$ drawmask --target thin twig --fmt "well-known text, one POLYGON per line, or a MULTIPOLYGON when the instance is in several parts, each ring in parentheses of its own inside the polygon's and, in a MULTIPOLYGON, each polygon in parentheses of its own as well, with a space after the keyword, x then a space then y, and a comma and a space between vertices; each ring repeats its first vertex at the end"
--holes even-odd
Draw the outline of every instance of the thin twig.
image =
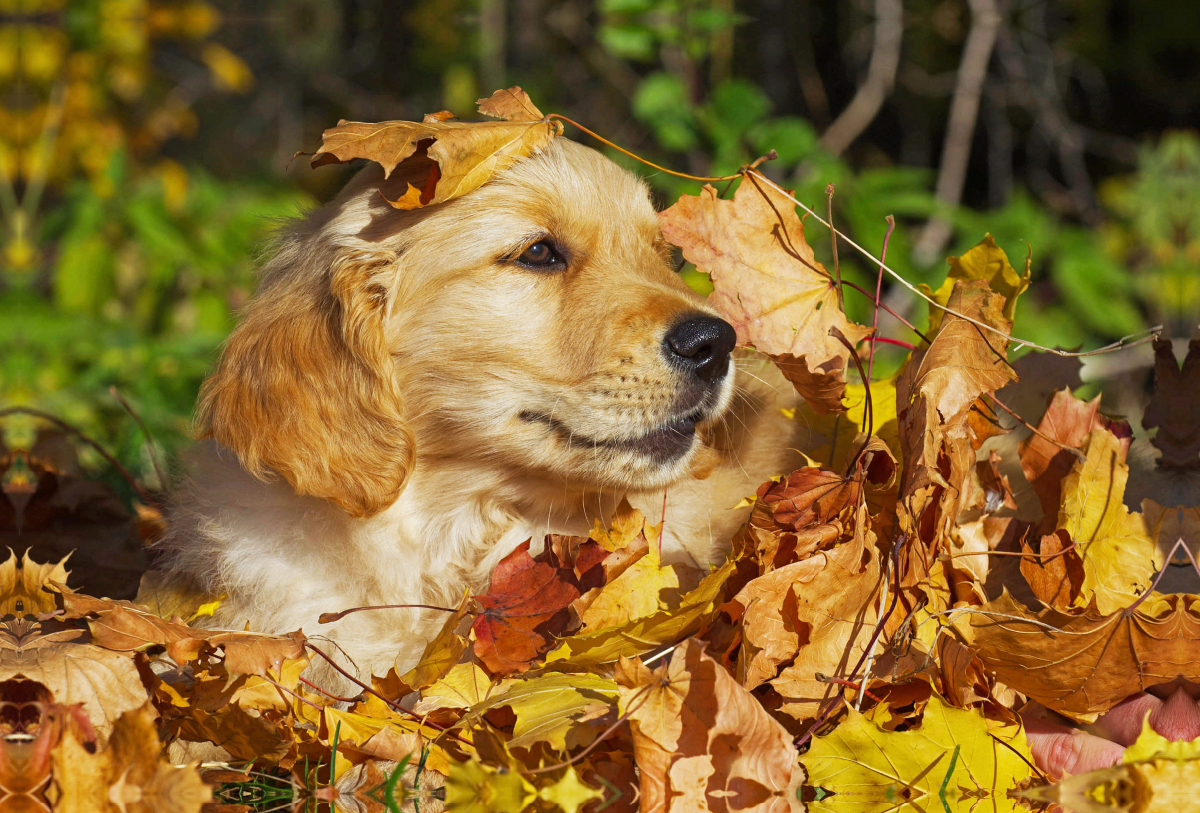
MULTIPOLYGON (((903 286, 922 299, 945 312, 1000 336, 1016 345, 1016 349, 1027 347, 1065 357, 1083 357, 1114 352, 1149 342, 1157 338, 1163 326, 1158 325, 1124 337, 1103 347, 1084 352, 1076 352, 1041 346, 1031 341, 1012 336, 1004 331, 948 308, 920 290, 864 248, 843 233, 839 233, 840 238, 864 256, 880 264, 883 269, 903 286)), ((829 225, 823 218, 784 189, 759 172, 751 170, 748 174, 757 178, 786 197, 820 223, 829 228, 829 225)))
POLYGON ((829 183, 826 187, 827 209, 832 249, 832 257, 837 295, 838 308, 845 314, 844 297, 841 278, 837 246, 838 231, 833 227, 833 218, 832 203, 834 192, 834 183, 829 183))
POLYGON ((280 691, 284 692, 314 709, 319 713, 323 713, 323 707, 305 698, 284 686, 272 678, 267 673, 261 676, 280 691))
MULTIPOLYGON (((867 694, 866 687, 869 681, 876 649, 880 639, 876 636, 867 651, 862 674, 862 683, 863 689, 856 698, 854 706, 856 711, 861 711, 862 694, 867 694)), ((891 573, 892 560, 889 556, 887 570, 884 575, 879 604, 881 610, 887 602, 891 573)))
POLYGON ((0 409, 0 418, 13 414, 24 414, 44 420, 54 424, 60 428, 73 434, 96 450, 137 492, 144 502, 148 505, 157 505, 158 501, 146 490, 120 462, 97 442, 80 429, 53 415, 33 408, 19 406, 0 409))
MULTIPOLYGON (((914 350, 916 346, 910 343, 899 340, 886 337, 872 337, 872 346, 877 341, 880 343, 901 347, 910 351, 914 350)), ((868 361, 873 361, 873 347, 871 347, 871 357, 868 361)), ((870 366, 868 366, 868 376, 870 373, 870 366)))
POLYGON ((895 227, 895 218, 890 214, 885 218, 888 226, 884 239, 880 259, 880 266, 877 276, 877 282, 874 300, 872 332, 870 350, 870 354, 867 371, 868 379, 872 376, 875 354, 875 346, 878 339, 878 320, 881 301, 881 288, 884 271, 883 264, 886 260, 888 244, 895 227))
POLYGON ((126 411, 138 426, 142 433, 149 450, 152 465, 161 488, 166 488, 168 484, 158 456, 156 446, 149 432, 140 416, 117 389, 115 385, 111 385, 109 389, 110 393, 126 411))
MULTIPOLYGON (((886 302, 881 301, 878 303, 880 308, 895 318, 927 344, 931 344, 931 340, 920 330, 902 315, 886 304, 886 302)), ((859 292, 868 298, 874 301, 871 293, 849 280, 844 280, 843 285, 859 292)))
POLYGON ((1086 456, 1081 449, 1063 443, 1054 439, 1042 432, 1024 419, 1018 414, 998 399, 994 394, 984 393, 986 397, 1039 437, 1056 446, 1075 455, 1080 460, 1086 460, 1086 456))
POLYGON ((354 697, 343 697, 336 695, 315 683, 302 676, 298 680, 316 691, 317 691, 338 702, 344 702, 349 703, 358 700, 354 697))
POLYGON ((362 611, 386 609, 425 609, 452 613, 457 612, 458 608, 450 608, 433 605, 419 604, 395 604, 393 605, 375 605, 355 607, 335 613, 324 613, 319 616, 318 623, 326 624, 335 622, 350 614, 362 611))
POLYGON ((718 182, 736 180, 744 173, 740 172, 725 176, 698 176, 673 170, 654 163, 623 148, 575 121, 565 116, 558 114, 551 114, 546 116, 546 120, 558 120, 572 125, 586 134, 606 145, 644 164, 662 172, 678 177, 701 182, 718 182))

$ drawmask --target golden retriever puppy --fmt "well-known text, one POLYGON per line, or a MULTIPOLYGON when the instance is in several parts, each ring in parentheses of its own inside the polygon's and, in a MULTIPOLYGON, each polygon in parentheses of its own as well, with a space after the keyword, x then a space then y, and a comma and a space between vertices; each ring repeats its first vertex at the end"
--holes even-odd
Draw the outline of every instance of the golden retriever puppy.
POLYGON ((358 606, 407 603, 455 606, 468 588, 481 592, 494 565, 527 538, 537 547, 548 532, 586 535, 595 518, 607 518, 623 496, 657 521, 666 495, 664 556, 701 566, 714 561, 748 513, 729 508, 768 477, 798 467, 788 447, 793 425, 779 411, 795 399, 790 386, 759 359, 733 361, 735 331, 674 274, 647 189, 640 180, 593 150, 560 139, 464 197, 425 209, 401 212, 387 204, 407 187, 403 167, 386 180, 374 165, 360 172, 335 201, 288 229, 201 395, 197 421, 208 439, 195 448, 164 547, 169 568, 226 597, 211 626, 324 636, 360 676, 412 667, 445 620, 444 613, 409 608, 362 612, 319 626, 319 614, 358 606))

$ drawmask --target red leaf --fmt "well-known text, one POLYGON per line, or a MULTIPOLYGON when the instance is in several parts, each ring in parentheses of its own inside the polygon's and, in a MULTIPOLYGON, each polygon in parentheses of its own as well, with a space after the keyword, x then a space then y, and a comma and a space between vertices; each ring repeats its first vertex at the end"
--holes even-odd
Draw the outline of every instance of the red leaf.
POLYGON ((487 668, 496 674, 507 674, 523 670, 534 660, 551 647, 555 633, 562 633, 569 618, 568 605, 580 595, 571 572, 534 559, 528 554, 529 544, 528 540, 501 561, 492 574, 488 592, 476 599, 482 610, 472 625, 476 640, 474 651, 487 668))

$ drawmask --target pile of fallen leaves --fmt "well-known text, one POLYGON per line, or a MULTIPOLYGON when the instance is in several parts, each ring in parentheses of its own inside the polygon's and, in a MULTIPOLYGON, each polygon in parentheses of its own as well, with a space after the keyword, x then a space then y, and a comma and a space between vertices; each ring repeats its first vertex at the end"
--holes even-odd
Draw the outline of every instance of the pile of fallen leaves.
MULTIPOLYGON (((896 376, 870 379, 871 330, 845 319, 836 280, 815 260, 791 196, 749 168, 730 200, 709 186, 661 214, 664 233, 716 286, 711 300, 737 329, 740 343, 772 357, 808 402, 793 417, 810 430, 809 465, 762 484, 725 563, 706 572, 660 561, 660 526, 627 505, 586 538, 554 536, 520 547, 499 564, 485 594, 463 597, 414 669, 377 676, 354 697, 339 697, 309 678, 308 665, 327 660, 316 629, 283 636, 195 629, 188 622, 213 611, 212 597, 188 594, 148 571, 134 601, 93 598, 71 589, 64 564, 11 555, 0 571, 0 809, 17 811, 232 811, 332 808, 342 811, 778 811, 808 809, 860 813, 1003 810, 1061 803, 1080 811, 1185 809, 1200 774, 1197 709, 1185 689, 1200 682, 1200 598, 1156 591, 1158 576, 1200 546, 1200 435, 1200 344, 1180 368, 1167 341, 1156 341, 1156 388, 1141 423, 1155 434, 1162 500, 1126 507, 1132 427, 1034 374, 1022 385, 1008 355, 1017 300, 1029 282, 989 237, 950 264, 918 343, 896 376), (1044 413, 1020 447, 1003 445, 1006 399, 1038 389, 1044 413), (1098 770, 1080 773, 1098 742, 1112 746, 1098 770), (1115 707, 1142 711, 1117 727, 1115 707)), ((406 160, 423 161, 428 175, 393 205, 408 209, 465 194, 558 134, 559 126, 514 88, 482 103, 500 122, 470 125, 433 114, 424 123, 344 124, 328 132, 314 163, 369 158, 391 170, 406 160)), ((67 479, 28 453, 5 458, 6 527, 47 506, 67 479)), ((1050 357, 1031 353, 1016 365, 1034 372, 1050 357)))

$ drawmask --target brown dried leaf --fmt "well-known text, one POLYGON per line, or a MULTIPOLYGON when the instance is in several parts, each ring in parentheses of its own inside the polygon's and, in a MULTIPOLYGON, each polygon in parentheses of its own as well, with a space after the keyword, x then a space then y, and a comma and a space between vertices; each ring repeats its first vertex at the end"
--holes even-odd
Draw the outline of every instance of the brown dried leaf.
POLYGON ((901 503, 898 519, 909 540, 901 554, 901 585, 908 588, 920 582, 929 572, 938 548, 950 538, 975 463, 974 434, 968 423, 968 412, 979 397, 1005 385, 1016 377, 1006 362, 1006 338, 1012 324, 1003 316, 1004 298, 990 290, 984 280, 956 281, 947 307, 999 330, 1000 335, 948 313, 930 347, 915 350, 897 382, 897 404, 905 463, 900 489, 901 503))
POLYGON ((181 663, 198 658, 207 648, 223 650, 225 667, 231 675, 242 674, 262 675, 277 669, 283 661, 303 658, 306 638, 299 630, 284 636, 267 635, 255 633, 197 629, 178 622, 167 621, 130 602, 99 599, 67 592, 63 596, 66 618, 89 618, 89 626, 96 644, 107 649, 122 652, 142 651, 154 646, 165 646, 172 658, 181 663))
POLYGON ((1007 593, 970 614, 969 627, 960 625, 983 662, 1002 682, 1053 710, 1081 721, 1091 721, 1130 695, 1179 678, 1200 682, 1200 597, 1183 595, 1152 596, 1134 611, 1101 615, 1093 606, 1078 614, 1067 614, 1051 608, 1033 615, 1007 593))
POLYGON ((520 159, 540 151, 562 130, 557 122, 517 118, 529 98, 520 99, 513 88, 482 102, 489 109, 481 111, 512 120, 495 122, 466 122, 446 120, 441 115, 427 116, 423 122, 394 121, 375 123, 340 121, 337 127, 324 131, 321 148, 312 156, 312 167, 364 158, 381 164, 387 178, 403 161, 424 155, 434 163, 420 188, 410 183, 407 192, 391 205, 401 209, 412 209, 444 202, 471 192, 520 159))
MULTIPOLYGON (((864 564, 864 534, 860 532, 854 539, 831 550, 818 552, 801 561, 786 565, 749 581, 732 600, 735 607, 730 607, 740 619, 743 641, 738 660, 738 676, 744 687, 751 690, 778 675, 780 667, 793 661, 799 652, 809 659, 817 653, 809 647, 823 643, 818 636, 827 636, 832 629, 838 629, 835 612, 843 609, 849 593, 868 591, 877 586, 870 576, 863 575, 871 566, 864 564)), ((837 666, 825 665, 815 670, 834 672, 837 666)), ((859 508, 858 519, 865 523, 865 508, 859 508)), ((859 595, 858 607, 869 596, 859 595)), ((847 643, 842 640, 830 642, 835 646, 847 643)))
POLYGON ((1062 529, 1041 538, 1039 549, 1035 552, 1023 539, 1021 548, 1028 554, 1020 558, 1020 570, 1036 597, 1047 606, 1066 611, 1078 600, 1084 579, 1084 566, 1078 552, 1072 546, 1069 534, 1062 529))
POLYGON ((838 306, 836 286, 805 240, 804 229, 791 200, 752 177, 744 178, 731 201, 721 199, 714 188, 706 185, 698 197, 683 195, 676 204, 659 215, 665 237, 682 249, 686 258, 712 277, 715 290, 709 299, 737 330, 738 339, 783 362, 781 367, 817 412, 842 411, 841 396, 845 386, 844 374, 850 351, 835 334, 840 334, 852 348, 871 330, 848 321, 838 306))
POLYGON ((520 86, 514 86, 510 88, 495 91, 492 96, 485 99, 479 99, 477 103, 479 112, 490 117, 503 119, 509 121, 540 121, 545 118, 544 114, 535 106, 527 93, 520 86))
POLYGON ((637 660, 621 660, 615 674, 621 690, 620 710, 629 717, 633 734, 635 759, 641 772, 641 811, 688 811, 779 813, 804 809, 794 794, 803 778, 790 734, 704 650, 704 645, 691 638, 674 651, 670 662, 654 672, 637 660))

